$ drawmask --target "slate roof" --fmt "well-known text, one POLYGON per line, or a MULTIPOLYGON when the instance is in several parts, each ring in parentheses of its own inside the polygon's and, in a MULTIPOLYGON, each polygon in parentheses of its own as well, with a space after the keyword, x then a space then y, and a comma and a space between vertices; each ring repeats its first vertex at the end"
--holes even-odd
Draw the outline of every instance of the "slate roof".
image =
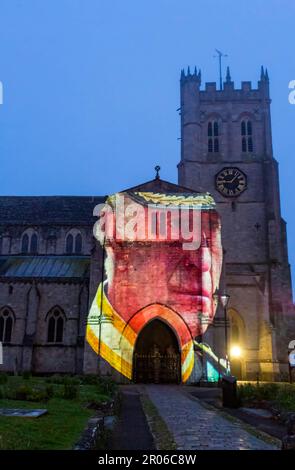
POLYGON ((4 256, 0 256, 0 278, 40 278, 53 279, 57 278, 74 279, 85 278, 89 277, 90 258, 85 256, 4 256))
POLYGON ((190 194, 195 193, 199 193, 199 192, 186 187, 181 186, 177 184, 169 182, 165 180, 159 179, 154 179, 140 184, 127 189, 124 191, 147 191, 165 193, 188 193, 190 194))
MULTIPOLYGON (((77 225, 92 225, 96 219, 93 215, 93 210, 96 205, 105 201, 108 196, 0 196, 0 225, 77 225)), ((147 191, 169 193, 198 193, 188 188, 160 179, 151 180, 123 191, 147 191)))
POLYGON ((92 225, 95 218, 93 216, 93 210, 96 205, 105 201, 106 197, 92 196, 11 196, 0 196, 0 225, 16 224, 19 225, 48 225, 52 224, 73 225, 92 225))

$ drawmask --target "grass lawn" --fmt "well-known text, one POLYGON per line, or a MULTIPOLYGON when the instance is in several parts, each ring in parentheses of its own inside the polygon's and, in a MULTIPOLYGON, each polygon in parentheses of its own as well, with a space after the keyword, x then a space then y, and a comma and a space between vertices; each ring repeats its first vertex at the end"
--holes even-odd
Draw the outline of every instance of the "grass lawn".
MULTIPOLYGON (((47 401, 30 401, 10 399, 0 399, 0 408, 30 408, 47 409, 48 413, 38 418, 5 417, 0 415, 0 449, 13 450, 50 450, 71 449, 79 437, 86 425, 87 421, 95 411, 87 408, 87 403, 95 401, 97 403, 108 400, 108 396, 102 393, 96 385, 78 385, 79 395, 74 399, 66 399, 62 398, 63 385, 59 384, 53 384, 54 396, 47 401)), ((41 387, 47 385, 45 379, 33 378, 29 380, 25 380, 19 377, 9 377, 6 387, 14 388, 25 385, 32 387, 41 387)))

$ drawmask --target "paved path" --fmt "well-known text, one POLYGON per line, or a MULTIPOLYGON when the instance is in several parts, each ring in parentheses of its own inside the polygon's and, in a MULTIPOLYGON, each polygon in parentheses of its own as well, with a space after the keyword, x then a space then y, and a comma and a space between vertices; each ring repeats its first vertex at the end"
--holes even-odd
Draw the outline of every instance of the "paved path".
POLYGON ((178 449, 193 450, 267 450, 277 449, 276 447, 266 443, 244 430, 239 423, 229 421, 221 416, 218 411, 206 409, 198 400, 189 397, 182 391, 181 387, 165 385, 161 386, 157 385, 147 385, 145 388, 151 400, 157 408, 159 413, 166 423, 173 436, 178 449))
POLYGON ((142 407, 139 393, 135 387, 122 387, 122 395, 121 412, 113 433, 107 447, 112 450, 154 450, 155 448, 152 436, 144 413, 142 407))

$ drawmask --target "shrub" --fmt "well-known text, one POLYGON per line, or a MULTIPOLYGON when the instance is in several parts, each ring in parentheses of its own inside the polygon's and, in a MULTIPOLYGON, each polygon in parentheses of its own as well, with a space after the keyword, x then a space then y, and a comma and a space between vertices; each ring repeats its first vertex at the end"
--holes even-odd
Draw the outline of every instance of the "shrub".
POLYGON ((87 408, 96 410, 100 410, 106 406, 107 404, 108 406, 108 397, 106 396, 100 395, 97 397, 90 396, 89 398, 90 398, 87 402, 87 408))
POLYGON ((286 385, 280 387, 278 391, 277 398, 281 408, 288 410, 295 410, 295 386, 290 384, 286 384, 286 385))
POLYGON ((99 378, 98 385, 99 392, 102 394, 111 395, 115 392, 117 386, 115 382, 109 377, 102 377, 104 378, 99 378))
POLYGON ((278 394, 279 389, 279 385, 274 383, 271 383, 267 384, 263 384, 258 386, 257 389, 257 397, 258 399, 267 400, 275 400, 278 394))
POLYGON ((8 380, 8 375, 5 373, 0 373, 0 384, 6 384, 8 380))
POLYGON ((28 394, 27 399, 29 401, 37 401, 35 402, 43 401, 47 401, 49 397, 48 396, 45 389, 39 389, 36 388, 32 389, 31 393, 28 394))
POLYGON ((80 376, 80 382, 84 385, 98 385, 99 383, 99 377, 97 375, 93 374, 89 374, 89 375, 80 376))
POLYGON ((16 388, 6 387, 3 391, 3 396, 8 399, 16 400, 31 401, 35 401, 37 402, 42 401, 46 401, 53 397, 54 391, 52 386, 48 385, 45 388, 44 386, 38 387, 39 386, 33 387, 26 384, 20 384, 16 388))
POLYGON ((54 389, 52 385, 46 385, 46 392, 48 399, 52 398, 54 395, 54 389))
POLYGON ((29 371, 24 371, 22 375, 23 379, 25 380, 29 380, 32 376, 31 372, 29 371))
MULTIPOLYGON (((29 395, 31 395, 33 392, 33 388, 27 385, 19 385, 21 386, 17 387, 14 393, 15 397, 15 399, 20 400, 27 400, 29 395)), ((13 395, 13 390, 12 393, 13 395)))
POLYGON ((65 378, 64 383, 70 384, 68 383, 75 385, 80 385, 80 380, 78 376, 68 376, 64 378, 64 380, 65 378))
POLYGON ((243 384, 238 387, 238 395, 242 402, 248 401, 263 400, 269 401, 273 402, 278 409, 284 410, 295 410, 295 389, 294 385, 286 384, 285 385, 278 383, 269 383, 267 384, 254 385, 252 384, 243 384))
POLYGON ((250 384, 246 383, 248 384, 239 385, 238 388, 238 396, 241 401, 254 399, 255 397, 254 386, 250 384))
POLYGON ((80 384, 80 380, 79 377, 75 377, 67 375, 61 375, 55 374, 50 377, 47 377, 46 382, 55 384, 60 385, 62 385, 70 383, 78 385, 80 384))
POLYGON ((70 400, 75 399, 78 397, 79 391, 79 387, 77 384, 69 382, 65 382, 67 383, 64 383, 63 396, 64 399, 68 399, 70 400))
POLYGON ((100 377, 94 374, 92 374, 88 375, 80 376, 80 383, 84 385, 96 385, 97 387, 98 393, 102 394, 111 395, 113 394, 117 386, 113 380, 109 377, 100 377))
POLYGON ((65 378, 63 376, 56 374, 55 374, 51 376, 46 378, 46 382, 51 383, 53 383, 58 385, 62 385, 64 382, 65 378))

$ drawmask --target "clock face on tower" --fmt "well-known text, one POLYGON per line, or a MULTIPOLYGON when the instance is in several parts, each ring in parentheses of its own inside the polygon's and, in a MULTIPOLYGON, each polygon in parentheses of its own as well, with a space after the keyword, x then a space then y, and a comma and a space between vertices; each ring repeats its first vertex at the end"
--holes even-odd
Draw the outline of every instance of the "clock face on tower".
POLYGON ((235 167, 226 167, 221 170, 215 177, 216 188, 223 196, 228 197, 236 197, 240 195, 247 187, 247 177, 242 171, 235 167))

